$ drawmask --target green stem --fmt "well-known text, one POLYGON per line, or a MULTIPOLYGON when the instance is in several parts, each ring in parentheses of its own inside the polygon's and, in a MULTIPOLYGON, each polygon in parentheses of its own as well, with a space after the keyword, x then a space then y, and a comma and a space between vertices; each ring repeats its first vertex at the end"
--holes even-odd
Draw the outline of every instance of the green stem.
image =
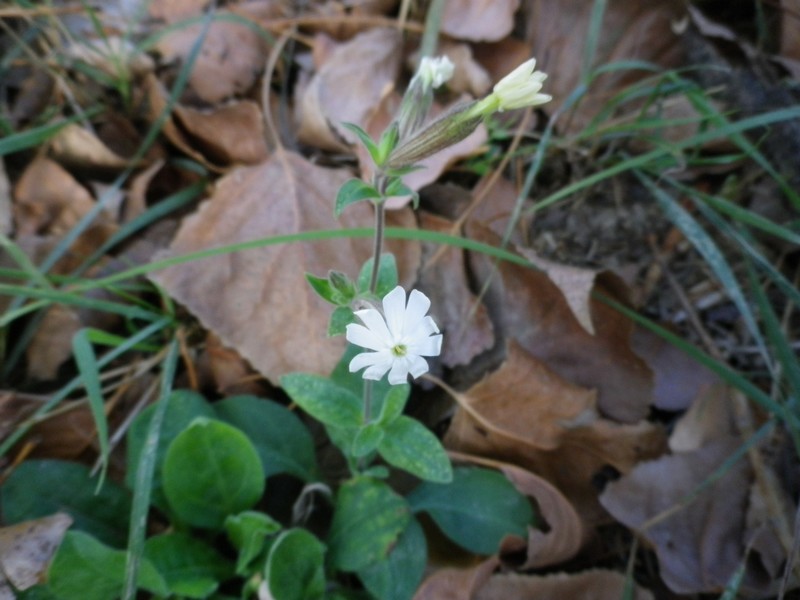
POLYGON ((375 204, 375 230, 373 252, 373 261, 369 289, 370 293, 374 294, 376 291, 383 242, 385 222, 385 212, 384 201, 382 200, 375 204))

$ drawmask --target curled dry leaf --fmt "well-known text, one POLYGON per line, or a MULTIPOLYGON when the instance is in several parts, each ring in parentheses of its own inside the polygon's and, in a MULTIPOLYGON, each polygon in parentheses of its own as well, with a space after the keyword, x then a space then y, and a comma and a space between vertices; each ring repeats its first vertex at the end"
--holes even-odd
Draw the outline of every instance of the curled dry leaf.
MULTIPOLYGON (((486 296, 497 334, 506 339, 513 338, 527 351, 568 382, 598 391, 598 409, 605 416, 624 423, 635 423, 647 416, 652 395, 652 374, 646 363, 629 348, 633 325, 625 316, 593 297, 590 301, 590 313, 596 332, 592 336, 580 325, 562 292, 546 274, 502 261, 495 270, 491 262, 481 255, 470 254, 478 285, 489 282, 491 291, 486 296)), ((593 289, 625 303, 625 294, 616 278, 602 278, 593 289)), ((494 245, 498 244, 497 236, 473 221, 466 226, 469 237, 494 245)))
POLYGON ((43 318, 26 350, 28 376, 41 380, 50 380, 55 378, 61 365, 72 356, 72 338, 83 326, 76 312, 70 307, 59 304, 54 304, 46 311, 43 318))
POLYGON ((520 4, 520 0, 450 0, 444 4, 444 11, 442 16, 441 29, 443 33, 455 38, 473 41, 497 41, 506 37, 512 30, 514 23, 514 15, 520 4))
POLYGON ((85 170, 90 172, 113 173, 120 171, 129 165, 129 161, 115 153, 90 131, 74 123, 62 128, 50 142, 49 147, 51 156, 60 163, 70 168, 85 170))
MULTIPOLYGON (((476 356, 492 347, 494 342, 493 329, 485 308, 469 289, 463 253, 459 248, 447 247, 439 254, 434 262, 425 264, 420 274, 418 288, 426 293, 431 300, 436 322, 444 333, 441 361, 447 367, 469 364, 476 356)), ((449 232, 453 223, 422 211, 420 215, 420 224, 423 229, 440 232, 449 232)), ((429 259, 441 246, 430 244, 423 247, 429 259)))
POLYGON ((437 54, 448 57, 454 65, 453 77, 447 83, 447 88, 457 93, 467 93, 476 98, 485 95, 491 87, 492 82, 486 70, 475 60, 471 46, 463 43, 443 42, 437 54))
POLYGON ((617 600, 624 597, 636 600, 652 600, 653 596, 650 592, 632 584, 632 593, 628 595, 629 580, 623 574, 604 570, 591 570, 577 573, 560 573, 544 576, 533 576, 510 573, 492 575, 470 600, 507 600, 511 599, 562 600, 566 598, 570 600, 617 600))
MULTIPOLYGON (((245 93, 252 87, 263 68, 268 51, 268 46, 258 33, 246 25, 218 18, 230 13, 218 10, 217 17, 209 26, 202 47, 192 68, 189 83, 191 91, 200 101, 211 104, 245 93)), ((203 22, 174 29, 159 39, 156 48, 167 62, 188 60, 194 45, 206 26, 203 22)))
MULTIPOLYGON (((526 558, 523 564, 514 566, 522 570, 554 565, 574 557, 583 545, 586 532, 580 518, 572 505, 550 482, 526 470, 511 464, 475 456, 451 452, 452 460, 468 462, 481 466, 486 466, 500 470, 519 492, 535 500, 539 516, 546 525, 546 530, 528 527, 526 558)), ((517 539, 509 536, 503 543, 500 553, 517 552, 525 547, 519 547, 517 539)))
POLYGON ((224 166, 239 164, 256 164, 266 159, 268 152, 264 135, 264 123, 262 114, 258 105, 251 101, 231 102, 211 110, 198 110, 183 106, 176 106, 174 114, 176 120, 182 127, 193 146, 203 154, 209 162, 224 166))
POLYGON ((472 567, 464 569, 450 568, 440 569, 425 579, 414 595, 413 600, 471 600, 474 596, 475 591, 489 578, 491 574, 499 565, 498 557, 491 557, 472 567))
POLYGON ((337 45, 326 57, 325 61, 302 89, 298 86, 297 118, 299 122, 298 137, 301 141, 320 148, 336 151, 348 151, 348 145, 356 141, 356 136, 344 127, 342 123, 353 123, 364 128, 368 117, 376 108, 381 99, 394 84, 401 62, 402 38, 396 29, 375 28, 359 34, 347 42, 337 45))
MULTIPOLYGON (((151 277, 177 300, 182 303, 228 346, 233 348, 272 382, 291 370, 328 374, 340 358, 345 345, 342 338, 326 338, 327 323, 332 308, 312 292, 304 279, 304 271, 323 276, 333 267, 355 277, 364 261, 371 255, 371 242, 367 239, 344 238, 324 241, 270 245, 173 266, 156 273, 151 277)), ((338 221, 333 217, 333 202, 338 189, 350 176, 347 171, 320 168, 296 154, 279 152, 261 165, 236 169, 219 181, 214 195, 201 206, 198 212, 185 220, 170 247, 168 254, 174 256, 209 248, 300 232, 372 226, 371 206, 364 203, 349 207, 338 221)), ((389 243, 389 250, 395 253, 403 278, 415 271, 419 258, 418 247, 410 243, 389 243)), ((408 211, 391 213, 396 225, 411 227, 414 219, 408 211)))
POLYGON ((57 513, 53 515, 0 528, 0 595, 7 587, 6 581, 10 583, 18 590, 25 590, 44 581, 47 568, 66 531, 72 523, 72 518, 64 513, 57 513))

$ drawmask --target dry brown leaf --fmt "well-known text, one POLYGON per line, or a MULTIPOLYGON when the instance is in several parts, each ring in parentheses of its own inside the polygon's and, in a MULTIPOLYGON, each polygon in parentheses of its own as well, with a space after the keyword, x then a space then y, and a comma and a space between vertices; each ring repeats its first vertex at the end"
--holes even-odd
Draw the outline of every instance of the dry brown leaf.
POLYGON ((66 531, 72 523, 72 518, 64 513, 57 513, 53 515, 0 528, 0 594, 8 581, 17 589, 24 590, 44 581, 47 568, 66 531))
MULTIPOLYGON (((658 559, 662 580, 676 593, 720 592, 728 582, 744 559, 744 542, 742 538, 751 472, 748 461, 739 461, 715 481, 708 478, 741 445, 737 437, 720 438, 695 451, 683 453, 640 464, 627 476, 609 484, 600 498, 602 504, 618 521, 633 529, 654 546, 658 559), (690 500, 686 499, 705 483, 704 488, 690 500)), ((755 576, 751 571, 745 578, 745 586, 756 584, 755 576)))
POLYGON ((447 83, 447 87, 457 93, 467 93, 476 98, 481 97, 487 93, 491 87, 492 83, 488 73, 474 58, 471 46, 467 44, 444 41, 441 45, 437 54, 447 56, 455 66, 452 78, 447 83))
POLYGON ((12 233, 13 227, 13 212, 11 196, 11 186, 5 168, 4 160, 0 160, 0 234, 8 236, 12 233))
POLYGON ((727 386, 720 383, 710 387, 697 397, 688 410, 676 424, 670 437, 669 442, 670 449, 675 453, 695 451, 707 444, 721 437, 736 434, 735 416, 732 406, 730 390, 727 386))
POLYGON ((464 569, 448 568, 438 570, 425 579, 414 595, 413 600, 472 600, 475 591, 488 579, 491 574, 499 565, 499 560, 495 557, 491 557, 473 567, 464 569))
POLYGON ((531 472, 511 464, 459 453, 451 452, 450 456, 454 460, 493 468, 501 471, 519 492, 534 499, 538 510, 538 515, 543 520, 546 527, 538 528, 528 527, 528 539, 522 548, 515 537, 509 536, 503 540, 500 554, 515 553, 527 547, 526 561, 521 565, 517 564, 513 565, 520 570, 554 565, 574 557, 584 543, 586 533, 581 520, 574 508, 564 496, 549 482, 531 472))
MULTIPOLYGON (((217 11, 218 18, 211 23, 191 72, 189 83, 190 88, 200 101, 211 104, 245 93, 252 87, 263 68, 268 51, 267 43, 252 29, 243 24, 219 19, 228 13, 224 11, 217 11)), ((156 48, 167 62, 187 60, 195 43, 205 27, 203 22, 172 30, 158 40, 156 48)))
POLYGON ((147 11, 152 18, 163 20, 168 23, 173 23, 193 16, 197 16, 202 14, 206 7, 210 4, 211 0, 160 0, 160 1, 147 3, 147 11))
MULTIPOLYGON (((471 254, 471 262, 479 286, 488 280, 492 286, 487 298, 497 334, 506 339, 515 338, 523 348, 568 382, 598 391, 598 409, 605 416, 624 423, 635 423, 647 416, 652 395, 652 374, 646 364, 630 349, 630 338, 633 328, 632 322, 612 308, 595 299, 591 299, 591 317, 596 329, 595 335, 591 335, 579 324, 562 293, 546 274, 502 261, 497 269, 481 255, 471 254)), ((466 228, 469 237, 494 245, 499 244, 496 235, 471 221, 466 228)), ((594 289, 620 301, 625 302, 624 294, 616 286, 618 280, 603 278, 594 289)))
POLYGON ((59 304, 55 304, 48 308, 38 328, 26 350, 28 376, 41 380, 48 380, 53 379, 57 376, 59 367, 72 356, 72 338, 83 326, 73 308, 59 304))
MULTIPOLYGON (((352 123, 364 127, 370 114, 376 109, 381 99, 394 84, 401 64, 402 39, 397 29, 375 28, 357 35, 349 41, 335 46, 307 84, 297 91, 298 138, 304 142, 320 148, 336 151, 349 151, 348 145, 358 140, 355 135, 344 127, 342 123, 352 123)), ((321 43, 326 43, 326 38, 322 37, 321 43)))
MULTIPOLYGON (((154 274, 152 278, 192 312, 227 346, 234 348, 258 370, 273 382, 290 370, 327 374, 340 359, 344 346, 342 338, 326 339, 327 323, 332 308, 315 295, 305 281, 304 272, 324 276, 332 267, 355 277, 363 263, 372 253, 369 239, 345 239, 267 246, 174 266, 154 274)), ((371 207, 365 203, 349 207, 337 222, 333 216, 333 203, 337 190, 350 176, 347 171, 319 168, 297 154, 279 152, 260 166, 236 169, 219 181, 214 195, 201 206, 197 213, 185 220, 170 247, 169 255, 178 255, 203 249, 297 232, 372 226, 371 207)), ((418 246, 410 243, 389 244, 389 250, 394 251, 404 281, 415 271, 419 258, 418 246)), ((412 226, 410 212, 392 212, 391 218, 405 221, 404 226, 412 226)))
POLYGON ((514 15, 520 4, 520 0, 450 0, 444 4, 441 26, 442 32, 452 37, 473 41, 497 41, 507 36, 512 30, 514 23, 514 15))
POLYGON ((474 55, 479 64, 483 66, 489 75, 490 82, 498 81, 525 61, 531 58, 531 45, 513 37, 507 37, 497 42, 476 44, 472 46, 474 55))
POLYGON ((71 169, 79 169, 92 172, 115 173, 129 166, 129 161, 112 151, 93 133, 74 123, 64 126, 49 143, 49 151, 53 159, 71 169))
POLYGON ((622 573, 600 570, 591 570, 578 573, 557 573, 545 576, 533 576, 510 573, 493 575, 477 592, 471 600, 592 600, 617 600, 624 597, 630 597, 636 600, 651 600, 654 595, 634 584, 632 596, 627 596, 628 579, 622 573))
POLYGON ((200 151, 209 161, 218 165, 227 166, 235 164, 256 164, 266 159, 268 152, 264 135, 264 122, 259 106, 251 101, 232 102, 211 110, 198 110, 183 106, 176 106, 174 113, 176 120, 183 128, 189 138, 194 142, 193 146, 200 151))
POLYGON ((243 394, 262 396, 265 392, 261 377, 255 373, 248 363, 234 350, 223 345, 217 336, 210 333, 206 337, 205 352, 202 358, 202 363, 198 366, 201 378, 207 379, 209 384, 223 396, 243 394))
MULTIPOLYGON (((485 308, 472 293, 468 285, 463 252, 456 247, 448 247, 437 259, 435 263, 426 265, 421 272, 418 288, 426 293, 431 299, 436 322, 444 333, 441 361, 446 366, 466 365, 480 353, 492 347, 494 340, 492 325, 485 308)), ((453 223, 422 211, 420 215, 420 224, 423 229, 440 232, 449 232, 453 223)), ((424 247, 428 255, 437 251, 441 246, 431 244, 424 247)))
MULTIPOLYGON (((654 2, 646 0, 634 0, 627 2, 607 3, 593 67, 620 60, 640 60, 654 63, 666 69, 682 64, 683 45, 679 36, 673 31, 672 23, 685 15, 683 3, 673 0, 654 2)), ((544 90, 555 98, 552 110, 557 109, 579 85, 582 73, 590 22, 594 4, 583 0, 533 0, 528 11, 529 38, 532 42, 533 55, 539 60, 537 67, 549 75, 544 90)), ((623 88, 651 73, 638 70, 622 70, 598 76, 592 83, 586 96, 570 120, 564 120, 562 124, 568 132, 579 133, 597 113, 606 106, 609 99, 623 88)))

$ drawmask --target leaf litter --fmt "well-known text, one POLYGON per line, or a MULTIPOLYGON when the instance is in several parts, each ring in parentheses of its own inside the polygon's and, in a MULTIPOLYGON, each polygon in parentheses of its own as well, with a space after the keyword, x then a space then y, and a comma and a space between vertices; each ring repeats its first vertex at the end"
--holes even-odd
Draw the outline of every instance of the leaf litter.
MULTIPOLYGON (((455 386, 445 420, 427 423, 441 431, 453 457, 498 469, 537 506, 548 528, 529 530, 528 540, 509 540, 497 554, 465 568, 434 566, 414 598, 618 598, 626 591, 625 556, 616 556, 615 570, 575 567, 608 525, 634 532, 657 559, 659 578, 675 594, 720 593, 742 563, 747 567, 740 592, 754 596, 776 593, 793 540, 787 533, 795 509, 790 467, 784 465, 787 443, 778 432, 759 445, 741 450, 765 419, 758 412, 742 427, 741 399, 689 356, 662 344, 598 298, 603 294, 629 307, 658 314, 657 293, 643 294, 642 272, 655 264, 640 233, 670 240, 668 224, 643 204, 629 180, 593 188, 608 207, 622 188, 627 195, 618 220, 604 218, 593 202, 574 203, 520 219, 508 249, 533 263, 539 270, 493 260, 479 253, 406 241, 388 243, 399 262, 402 282, 426 289, 446 338, 439 374, 455 386), (583 226, 598 224, 618 246, 596 251, 597 235, 583 226)), ((112 37, 100 54, 78 42, 66 53, 73 65, 90 64, 113 78, 123 63, 134 85, 127 110, 95 84, 78 89, 78 99, 99 98, 119 108, 113 121, 67 125, 41 151, 9 154, 4 164, 10 182, 11 239, 37 264, 96 205, 105 181, 132 166, 137 172, 55 265, 54 274, 69 275, 120 227, 199 176, 167 161, 192 159, 212 182, 202 201, 183 211, 181 221, 166 219, 100 262, 125 259, 130 264, 309 231, 372 226, 372 216, 365 205, 348 209, 339 221, 332 219, 332 201, 341 183, 370 169, 345 121, 379 132, 387 122, 408 77, 414 37, 371 17, 394 16, 386 6, 346 7, 337 2, 317 2, 306 15, 282 2, 229 3, 210 25, 186 87, 152 147, 139 163, 129 161, 145 131, 169 105, 169 91, 203 29, 202 23, 171 28, 147 54, 112 37), (273 47, 266 32, 283 33, 291 16, 308 22, 292 32, 296 54, 261 88, 273 47), (275 148, 267 145, 264 109, 278 102, 290 136, 275 148)), ((207 335, 205 377, 221 395, 258 391, 294 369, 328 374, 342 353, 341 340, 326 339, 327 312, 297 273, 324 275, 332 265, 353 275, 370 251, 366 239, 343 239, 261 246, 167 267, 150 278, 195 318, 207 335)), ((608 3, 595 54, 586 54, 592 2, 458 0, 445 4, 442 49, 457 64, 458 78, 439 98, 445 107, 465 94, 480 94, 512 66, 534 54, 548 75, 548 91, 562 104, 585 79, 588 55, 594 64, 636 60, 668 68, 686 65, 680 24, 688 15, 679 3, 608 3)), ((413 213, 398 200, 389 225, 457 235, 499 247, 522 188, 522 162, 516 159, 464 222, 458 219, 490 176, 471 160, 497 141, 484 129, 449 155, 431 157, 426 169, 413 176, 427 212, 413 213)), ((72 307, 56 304, 44 312, 12 382, 38 385, 64 377, 74 332, 90 323, 119 333, 119 319, 96 323, 72 307)), ((602 124, 618 124, 651 107, 634 100, 599 118, 600 111, 629 85, 646 79, 645 70, 609 71, 590 83, 586 95, 560 124, 560 135, 577 136, 602 124)), ((70 114, 63 76, 82 82, 83 72, 53 74, 36 65, 15 72, 6 85, 14 89, 13 123, 33 123, 45 107, 70 114)), ((85 452, 94 433, 90 415, 78 409, 53 418, 40 447, 46 455, 76 457, 85 452)), ((590 171, 597 156, 569 156, 569 147, 546 166, 539 189, 557 188, 590 171)), ((151 3, 152 28, 202 15, 208 2, 151 3)), ((784 31, 776 58, 791 68, 798 61, 796 40, 784 31)), ((0 401, 14 424, 26 419, 32 408, 17 409, 10 391, 0 401)), ((630 597, 653 597, 640 583, 630 597)), ((533 125, 522 134, 533 140, 541 129, 533 125)), ((519 123, 503 118, 499 125, 513 128, 519 123)))

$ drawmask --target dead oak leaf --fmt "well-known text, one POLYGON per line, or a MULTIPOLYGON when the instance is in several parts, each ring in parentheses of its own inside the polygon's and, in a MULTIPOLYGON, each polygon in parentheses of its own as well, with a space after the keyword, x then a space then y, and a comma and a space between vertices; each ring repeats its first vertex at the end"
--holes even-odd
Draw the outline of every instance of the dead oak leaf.
POLYGON ((335 46, 327 55, 324 61, 305 86, 298 86, 297 116, 299 123, 298 140, 320 148, 339 152, 349 150, 348 145, 356 141, 356 136, 344 127, 342 123, 352 123, 364 127, 368 117, 375 109, 388 89, 393 86, 401 64, 402 38, 395 29, 375 28, 359 34, 347 42, 335 46))
POLYGON ((629 581, 625 574, 597 569, 576 573, 556 573, 544 576, 523 575, 514 573, 506 573, 496 574, 489 578, 474 596, 472 600, 507 600, 511 598, 534 598, 538 600, 561 600, 567 598, 571 600, 615 600, 625 597, 634 600, 652 600, 654 595, 634 584, 629 594, 629 581))
POLYGON ((65 533, 74 520, 64 512, 0 528, 0 597, 8 590, 7 582, 12 584, 16 590, 25 590, 44 581, 47 568, 65 533))
POLYGON ((441 29, 443 33, 455 38, 473 41, 499 41, 511 33, 514 23, 514 15, 520 4, 520 0, 450 0, 444 4, 444 11, 442 16, 441 29))
MULTIPOLYGON (((325 275, 331 267, 355 277, 363 263, 371 254, 371 241, 363 238, 344 238, 320 241, 266 246, 173 266, 156 273, 151 277, 173 297, 184 305, 227 346, 236 350, 273 383, 286 372, 297 371, 328 374, 340 358, 344 347, 344 338, 327 338, 326 333, 331 307, 317 296, 305 282, 304 272, 325 275)), ((201 206, 198 212, 185 220, 169 248, 169 254, 174 256, 208 248, 296 232, 370 226, 372 222, 370 205, 362 204, 349 207, 337 222, 333 215, 333 203, 337 190, 351 176, 347 171, 319 168, 297 154, 278 152, 262 165, 237 169, 219 181, 214 195, 201 206)), ((418 260, 418 249, 414 244, 392 243, 387 250, 395 252, 402 277, 414 272, 418 260)), ((410 227, 409 212, 393 212, 391 217, 410 227)))

